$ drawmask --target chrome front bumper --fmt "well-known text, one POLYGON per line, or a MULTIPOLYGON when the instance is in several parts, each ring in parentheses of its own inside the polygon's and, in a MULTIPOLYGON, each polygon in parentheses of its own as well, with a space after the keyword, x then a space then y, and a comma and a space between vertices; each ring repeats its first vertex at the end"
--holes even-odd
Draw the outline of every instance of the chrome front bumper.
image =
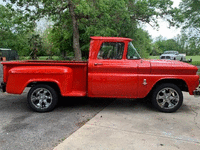
POLYGON ((199 97, 200 95, 200 83, 199 86, 195 91, 194 89, 193 93, 195 97, 199 97))
POLYGON ((194 92, 193 92, 195 97, 199 97, 200 95, 200 90, 198 89, 199 90, 194 90, 194 92))

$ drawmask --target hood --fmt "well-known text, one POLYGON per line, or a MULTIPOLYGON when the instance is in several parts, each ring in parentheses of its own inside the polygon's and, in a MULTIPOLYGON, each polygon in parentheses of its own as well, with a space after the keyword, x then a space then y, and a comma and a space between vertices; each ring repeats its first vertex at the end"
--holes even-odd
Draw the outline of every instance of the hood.
POLYGON ((179 75, 177 74, 184 75, 195 75, 197 72, 198 68, 195 66, 191 65, 187 63, 182 62, 174 60, 149 60, 151 68, 151 73, 154 74, 174 74, 179 75))

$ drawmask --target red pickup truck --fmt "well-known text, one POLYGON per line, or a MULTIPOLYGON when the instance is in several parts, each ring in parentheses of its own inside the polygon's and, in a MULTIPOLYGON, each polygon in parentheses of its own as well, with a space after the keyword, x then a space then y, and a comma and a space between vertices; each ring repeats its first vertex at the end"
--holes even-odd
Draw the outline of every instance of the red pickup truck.
POLYGON ((30 106, 34 111, 45 112, 53 110, 58 102, 58 96, 60 95, 68 97, 82 97, 86 96, 91 97, 120 98, 143 98, 149 96, 153 104, 159 111, 166 112, 173 112, 179 109, 183 101, 183 96, 182 91, 189 92, 190 95, 195 95, 199 96, 200 92, 197 88, 199 84, 199 77, 197 74, 198 67, 178 61, 170 60, 147 60, 141 59, 129 38, 109 37, 91 37, 89 54, 89 58, 88 62, 66 61, 20 61, 2 62, 4 74, 1 89, 5 92, 15 94, 21 94, 26 87, 31 87, 27 97, 28 102, 30 106))

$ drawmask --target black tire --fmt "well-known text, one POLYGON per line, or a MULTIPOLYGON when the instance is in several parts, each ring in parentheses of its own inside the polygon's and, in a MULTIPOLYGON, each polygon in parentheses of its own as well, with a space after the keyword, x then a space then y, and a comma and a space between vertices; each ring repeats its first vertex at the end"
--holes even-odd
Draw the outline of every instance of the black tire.
POLYGON ((181 106, 183 102, 183 96, 182 92, 179 87, 173 84, 169 83, 163 83, 155 88, 152 94, 151 100, 154 107, 160 111, 162 112, 171 113, 177 111, 181 106))
POLYGON ((43 84, 39 84, 34 86, 33 86, 30 90, 27 96, 28 103, 31 109, 37 112, 48 112, 53 110, 56 106, 58 102, 58 96, 56 92, 51 86, 43 84))

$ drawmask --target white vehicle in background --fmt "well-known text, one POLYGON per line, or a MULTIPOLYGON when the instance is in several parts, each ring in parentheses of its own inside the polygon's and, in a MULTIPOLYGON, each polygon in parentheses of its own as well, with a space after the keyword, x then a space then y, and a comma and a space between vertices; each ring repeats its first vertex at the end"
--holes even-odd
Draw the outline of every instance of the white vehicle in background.
POLYGON ((187 61, 186 58, 186 54, 179 54, 179 52, 177 51, 165 51, 160 57, 160 59, 177 60, 185 62, 191 62, 192 60, 191 59, 187 61))

